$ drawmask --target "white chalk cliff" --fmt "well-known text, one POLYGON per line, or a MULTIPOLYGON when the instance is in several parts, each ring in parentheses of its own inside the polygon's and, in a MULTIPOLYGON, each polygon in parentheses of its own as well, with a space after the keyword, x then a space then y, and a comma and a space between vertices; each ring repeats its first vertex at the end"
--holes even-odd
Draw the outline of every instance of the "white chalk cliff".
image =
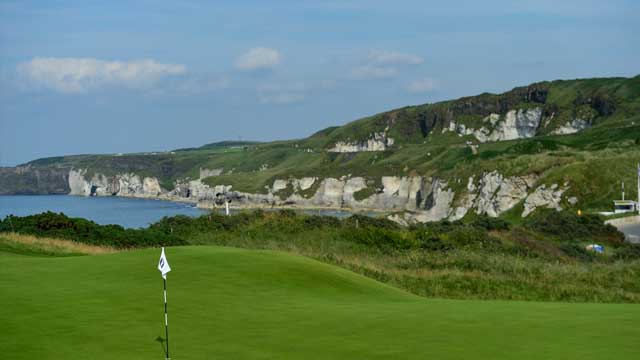
POLYGON ((345 153, 357 152, 372 151, 382 151, 386 150, 394 144, 394 139, 387 137, 386 132, 373 133, 370 138, 365 141, 356 142, 342 141, 336 142, 332 147, 327 150, 328 152, 345 153))
POLYGON ((204 208, 215 208, 221 206, 228 200, 236 207, 295 207, 376 210, 396 213, 391 218, 402 223, 438 221, 444 219, 456 220, 462 218, 470 211, 495 217, 511 209, 517 204, 524 201, 524 211, 521 216, 526 216, 539 207, 559 208, 568 184, 535 187, 538 177, 534 175, 505 177, 497 171, 487 172, 476 178, 470 177, 465 188, 456 192, 449 185, 449 181, 443 179, 417 176, 385 176, 380 179, 380 188, 370 189, 366 179, 362 177, 319 178, 311 177, 284 179, 277 179, 262 193, 248 193, 234 190, 232 185, 209 186, 199 179, 176 181, 172 190, 161 189, 159 179, 126 173, 112 176, 95 174, 87 180, 85 170, 71 170, 69 174, 70 195, 87 196, 117 196, 161 199, 193 202, 204 208), (366 189, 365 198, 357 193, 366 189))

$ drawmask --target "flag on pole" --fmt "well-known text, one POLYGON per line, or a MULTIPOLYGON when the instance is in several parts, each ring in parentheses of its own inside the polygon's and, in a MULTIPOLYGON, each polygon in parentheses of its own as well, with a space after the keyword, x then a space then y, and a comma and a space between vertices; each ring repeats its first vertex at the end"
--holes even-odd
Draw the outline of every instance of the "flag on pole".
POLYGON ((164 248, 162 246, 162 250, 158 265, 158 269, 161 273, 163 278, 166 279, 166 274, 171 271, 171 269, 165 255, 164 248))

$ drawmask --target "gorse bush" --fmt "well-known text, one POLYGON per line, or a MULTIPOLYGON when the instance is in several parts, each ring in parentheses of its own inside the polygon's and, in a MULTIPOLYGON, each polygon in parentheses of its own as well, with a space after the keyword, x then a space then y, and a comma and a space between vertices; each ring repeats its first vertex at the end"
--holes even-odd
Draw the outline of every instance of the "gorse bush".
POLYGON ((105 245, 120 248, 128 248, 160 246, 184 245, 188 243, 173 235, 152 229, 125 229, 118 225, 100 225, 88 220, 80 218, 71 218, 61 213, 46 212, 41 214, 22 217, 9 216, 0 222, 0 232, 13 232, 45 237, 61 238, 94 245, 105 245))
POLYGON ((608 243, 618 245, 624 243, 624 235, 611 225, 605 224, 603 218, 598 215, 586 214, 580 216, 572 212, 566 211, 559 212, 552 209, 542 209, 537 211, 524 221, 524 226, 529 229, 549 235, 560 240, 569 241, 574 241, 583 240, 588 241, 594 237, 598 237, 606 239, 608 243))
POLYGON ((475 218, 471 221, 470 225, 476 227, 491 231, 496 230, 507 230, 510 228, 510 224, 506 220, 499 218, 493 218, 486 215, 482 215, 475 218))

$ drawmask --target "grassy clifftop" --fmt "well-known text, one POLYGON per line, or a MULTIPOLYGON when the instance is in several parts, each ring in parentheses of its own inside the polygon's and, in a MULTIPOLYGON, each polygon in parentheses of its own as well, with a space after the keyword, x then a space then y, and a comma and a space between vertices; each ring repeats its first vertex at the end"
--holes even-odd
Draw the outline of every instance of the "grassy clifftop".
MULTIPOLYGON (((618 191, 620 179, 631 184, 634 180, 634 167, 640 156, 640 75, 632 78, 603 78, 542 82, 516 88, 502 94, 484 94, 431 104, 405 107, 351 122, 343 126, 324 129, 305 139, 265 143, 245 142, 224 142, 170 152, 108 155, 86 155, 41 159, 25 164, 32 168, 43 169, 80 168, 88 170, 85 176, 89 178, 95 173, 105 174, 128 173, 157 177, 164 189, 171 189, 177 179, 199 179, 201 169, 220 169, 221 175, 202 179, 209 185, 233 185, 233 190, 260 193, 275 180, 296 177, 318 177, 365 176, 373 182, 381 176, 435 176, 448 180, 450 184, 464 184, 469 176, 495 170, 505 175, 537 174, 542 183, 572 183, 568 196, 578 196, 581 200, 579 207, 583 209, 607 209, 618 191), (491 114, 504 117, 511 110, 541 108, 542 118, 535 137, 505 141, 479 143, 473 135, 444 131, 454 124, 476 129, 482 126, 491 126, 485 119, 491 114), (363 143, 376 133, 383 133, 395 142, 383 151, 337 153, 326 151, 339 142, 363 143), (576 119, 583 121, 589 128, 572 135, 553 135, 554 131, 576 119)), ((6 189, 12 189, 6 178, 0 175, 0 183, 6 189)))

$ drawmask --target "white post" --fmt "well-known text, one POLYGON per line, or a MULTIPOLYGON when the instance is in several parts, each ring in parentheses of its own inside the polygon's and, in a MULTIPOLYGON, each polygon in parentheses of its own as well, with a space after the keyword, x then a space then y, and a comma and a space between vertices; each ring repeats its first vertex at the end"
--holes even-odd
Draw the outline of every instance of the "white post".
POLYGON ((165 325, 166 347, 166 360, 170 360, 169 349, 169 340, 168 325, 168 321, 167 300, 167 295, 166 280, 166 276, 163 276, 164 294, 164 309, 165 325))
POLYGON ((229 216, 229 204, 228 200, 225 199, 225 210, 226 216, 229 216))
POLYGON ((625 199, 625 192, 624 185, 624 181, 622 181, 622 201, 626 200, 625 199))

